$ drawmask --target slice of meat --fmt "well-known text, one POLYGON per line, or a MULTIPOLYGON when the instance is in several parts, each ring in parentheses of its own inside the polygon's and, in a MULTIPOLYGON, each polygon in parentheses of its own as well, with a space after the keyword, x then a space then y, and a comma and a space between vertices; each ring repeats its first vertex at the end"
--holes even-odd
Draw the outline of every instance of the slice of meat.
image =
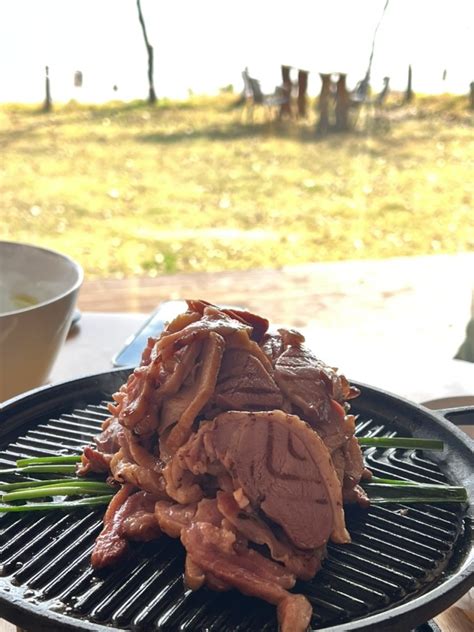
POLYGON ((246 549, 237 553, 233 548, 235 537, 232 532, 201 522, 196 522, 182 532, 181 539, 190 558, 205 574, 209 573, 226 585, 236 588, 244 594, 259 597, 279 607, 278 612, 281 632, 305 632, 311 618, 311 606, 303 596, 290 594, 287 590, 294 585, 295 578, 280 565, 264 557, 255 550, 246 549))
POLYGON ((279 410, 264 413, 228 412, 218 416, 213 422, 213 441, 216 454, 219 459, 232 474, 236 487, 241 487, 253 505, 260 508, 270 519, 280 525, 292 543, 298 548, 313 549, 324 545, 330 537, 334 542, 349 542, 350 538, 345 526, 342 505, 341 488, 328 451, 320 437, 295 415, 288 415, 279 410))
POLYGON ((328 451, 318 434, 296 416, 277 411, 251 413, 233 411, 219 415, 214 421, 202 424, 197 432, 175 455, 163 471, 167 484, 167 493, 180 502, 183 497, 187 502, 200 500, 203 493, 199 483, 204 474, 216 475, 222 467, 231 475, 235 490, 241 488, 254 508, 262 510, 265 515, 281 527, 294 546, 303 549, 316 549, 325 544, 329 538, 336 542, 347 542, 351 540, 345 527, 342 503, 341 486, 328 451))
MULTIPOLYGON (((149 366, 142 366, 134 370, 134 371, 129 377, 124 389, 120 393, 119 406, 115 413, 118 417, 122 425, 141 434, 146 434, 152 432, 157 427, 157 405, 154 400, 156 385, 149 366)), ((113 399, 117 399, 115 395, 113 399)))
POLYGON ((155 516, 160 527, 164 533, 171 537, 175 538, 180 537, 182 529, 190 526, 197 510, 197 503, 187 504, 188 505, 165 501, 158 501, 155 506, 155 516))
POLYGON ((215 389, 217 377, 220 366, 225 344, 222 336, 212 330, 204 342, 201 357, 201 364, 194 383, 190 389, 189 396, 187 405, 176 424, 171 430, 165 441, 166 445, 166 450, 168 453, 176 451, 190 436, 193 422, 212 396, 215 389))
MULTIPOLYGON (((206 582, 206 575, 199 565, 194 562, 188 554, 185 560, 185 568, 184 577, 185 585, 190 589, 194 591, 202 587, 206 582)), ((216 588, 215 586, 211 587, 215 590, 221 590, 220 585, 216 588)), ((207 583, 209 584, 209 580, 207 583)))
POLYGON ((290 594, 278 603, 277 613, 281 632, 306 632, 310 622, 312 614, 312 607, 309 601, 302 595, 296 595, 290 594))
POLYGON ((316 358, 313 353, 303 346, 289 346, 278 358, 275 363, 275 380, 282 391, 292 404, 294 410, 320 434, 330 451, 342 446, 354 432, 352 415, 347 415, 344 406, 344 397, 348 387, 348 381, 333 369, 316 358))
POLYGON ((275 364, 275 380, 280 388, 295 406, 302 411, 305 420, 312 424, 316 424, 320 426, 329 425, 331 421, 330 417, 331 409, 330 402, 331 398, 327 383, 323 378, 321 364, 310 351, 302 347, 291 346, 280 355, 275 364))
POLYGON ((95 543, 91 558, 92 566, 97 569, 116 564, 120 562, 127 552, 129 539, 146 541, 158 538, 162 534, 154 515, 154 507, 156 499, 152 496, 143 492, 135 492, 136 488, 129 484, 125 484, 113 497, 104 516, 104 528, 95 543))
POLYGON ((116 417, 109 417, 104 422, 102 426, 102 432, 93 440, 97 447, 86 446, 81 457, 81 462, 77 469, 77 474, 81 476, 91 472, 96 472, 100 473, 109 471, 111 458, 119 449, 118 435, 121 429, 119 421, 116 417))
POLYGON ((110 470, 115 480, 122 483, 130 483, 143 490, 153 494, 159 498, 168 498, 165 488, 165 482, 162 475, 163 463, 157 456, 152 454, 139 444, 138 438, 125 428, 122 428, 119 437, 121 448, 112 458, 110 462, 110 470))
POLYGON ((128 484, 123 486, 114 496, 109 504, 104 517, 104 526, 102 531, 96 540, 91 558, 91 563, 94 568, 102 568, 120 561, 127 551, 127 540, 123 536, 121 532, 121 523, 123 515, 123 509, 125 502, 135 489, 134 486, 128 484))
POLYGON ((348 481, 354 485, 358 483, 363 476, 365 469, 361 449, 356 437, 352 436, 344 445, 342 449, 344 455, 345 461, 344 476, 348 481))
POLYGON ((261 345, 262 350, 269 359, 273 366, 285 349, 281 334, 277 333, 267 333, 262 340, 261 345))
POLYGON ((290 346, 300 347, 305 341, 305 337, 300 332, 296 331, 298 330, 281 328, 277 330, 281 337, 283 345, 286 348, 290 346))
POLYGON ((218 377, 213 400, 216 407, 222 410, 270 410, 281 407, 283 400, 281 393, 272 377, 258 358, 252 355, 246 349, 232 348, 225 351, 218 377))
POLYGON ((225 582, 239 588, 238 583, 242 583, 244 587, 243 593, 262 597, 271 603, 277 603, 283 595, 280 591, 292 588, 295 583, 295 577, 279 564, 266 558, 255 550, 248 549, 237 552, 233 549, 237 538, 232 531, 220 528, 205 522, 193 522, 190 527, 183 529, 181 536, 181 540, 186 549, 187 553, 204 571, 208 571, 225 582), (262 581, 262 593, 267 590, 266 595, 262 594, 258 595, 251 585, 253 576, 257 582, 262 581))
POLYGON ((115 417, 107 419, 103 424, 102 431, 98 436, 94 438, 94 442, 100 452, 107 454, 113 454, 118 451, 119 447, 118 434, 121 428, 119 420, 115 417))
POLYGON ((212 307, 221 311, 230 317, 235 319, 252 327, 251 339, 255 341, 260 342, 269 326, 269 321, 256 314, 243 310, 231 308, 218 307, 203 300, 187 300, 189 309, 199 312, 202 316, 206 307, 212 307))
POLYGON ((163 360, 173 356, 178 350, 188 345, 197 340, 207 337, 211 331, 225 337, 237 331, 247 331, 250 336, 252 330, 250 326, 237 320, 232 318, 217 308, 211 306, 204 309, 202 317, 198 320, 189 324, 181 330, 162 336, 158 341, 157 345, 163 360))
POLYGON ((154 513, 156 501, 156 495, 141 491, 133 494, 125 501, 124 514, 121 531, 123 536, 129 540, 136 541, 150 541, 156 539, 161 536, 161 530, 157 521, 154 513))
POLYGON ((155 402, 160 402, 165 399, 176 394, 189 375, 195 368, 198 357, 202 350, 202 341, 198 340, 179 351, 169 360, 165 363, 161 363, 159 377, 159 387, 156 392, 155 397, 155 402))
POLYGON ((217 498, 217 505, 220 512, 233 526, 243 536, 255 544, 267 546, 272 559, 281 562, 288 570, 299 578, 308 580, 314 577, 320 567, 325 551, 325 547, 311 551, 305 551, 297 549, 290 544, 283 534, 278 538, 267 523, 262 520, 256 513, 247 508, 243 510, 236 501, 234 495, 218 491, 217 498))
POLYGON ((101 473, 108 472, 110 468, 110 463, 113 455, 105 454, 95 449, 90 446, 86 446, 81 456, 81 460, 76 469, 76 473, 80 476, 84 476, 90 472, 101 473))

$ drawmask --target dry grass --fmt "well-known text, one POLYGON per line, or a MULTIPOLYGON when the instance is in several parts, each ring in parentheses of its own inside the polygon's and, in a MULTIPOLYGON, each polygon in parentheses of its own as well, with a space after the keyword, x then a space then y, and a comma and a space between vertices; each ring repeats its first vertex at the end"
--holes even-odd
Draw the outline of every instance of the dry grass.
POLYGON ((390 107, 382 115, 361 112, 356 133, 315 138, 313 118, 306 122, 267 122, 263 112, 257 112, 254 124, 243 121, 241 110, 231 107, 231 96, 214 99, 196 99, 188 103, 163 103, 153 109, 139 102, 95 107, 65 106, 47 115, 15 105, 0 108, 0 171, 1 237, 35 243, 64 251, 81 261, 89 276, 156 275, 161 272, 269 267, 312 261, 454 252, 474 249, 474 133, 465 98, 446 97, 423 99, 408 107, 390 107))

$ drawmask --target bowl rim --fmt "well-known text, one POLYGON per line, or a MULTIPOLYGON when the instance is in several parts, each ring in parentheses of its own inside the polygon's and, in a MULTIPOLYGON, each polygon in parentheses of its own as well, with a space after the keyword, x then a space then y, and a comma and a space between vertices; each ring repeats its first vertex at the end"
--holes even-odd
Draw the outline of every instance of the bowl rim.
POLYGON ((67 255, 53 249, 26 243, 0 239, 0 248, 5 244, 44 252, 69 262, 77 273, 77 278, 74 284, 64 291, 47 300, 42 301, 33 305, 10 311, 0 313, 0 319, 9 316, 13 316, 32 311, 56 302, 77 291, 82 285, 84 278, 84 271, 81 265, 76 261, 67 255))

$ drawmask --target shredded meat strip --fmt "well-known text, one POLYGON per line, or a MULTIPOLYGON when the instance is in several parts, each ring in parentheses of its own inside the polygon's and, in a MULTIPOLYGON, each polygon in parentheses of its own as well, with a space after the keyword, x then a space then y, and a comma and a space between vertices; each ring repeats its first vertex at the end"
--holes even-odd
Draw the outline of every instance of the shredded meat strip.
POLYGON ((181 540, 190 559, 202 570, 228 585, 238 589, 244 594, 259 597, 278 606, 281 632, 306 632, 312 612, 311 606, 304 596, 291 594, 287 591, 294 586, 294 576, 277 563, 267 559, 255 550, 247 549, 237 553, 234 549, 235 535, 231 532, 203 522, 194 522, 189 528, 183 529, 181 540))
POLYGON ((97 538, 91 558, 91 562, 94 568, 101 568, 116 564, 121 561, 127 552, 129 540, 135 540, 146 541, 156 539, 162 534, 154 516, 154 509, 156 498, 145 492, 136 492, 134 485, 126 484, 115 494, 108 507, 104 519, 104 527, 101 533, 97 538))
POLYGON ((217 333, 211 331, 208 336, 203 345, 201 365, 198 377, 192 387, 192 395, 189 404, 180 417, 177 423, 172 429, 165 441, 167 451, 174 451, 182 445, 190 436, 194 420, 210 399, 215 389, 218 374, 225 345, 223 337, 217 333))

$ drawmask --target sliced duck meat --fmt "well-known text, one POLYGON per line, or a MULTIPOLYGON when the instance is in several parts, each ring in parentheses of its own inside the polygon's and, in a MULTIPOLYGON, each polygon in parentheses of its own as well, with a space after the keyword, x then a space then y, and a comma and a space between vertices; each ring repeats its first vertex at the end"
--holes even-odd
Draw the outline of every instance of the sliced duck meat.
POLYGON ((220 308, 205 301, 201 300, 188 300, 187 303, 190 310, 198 312, 203 315, 205 307, 212 307, 221 311, 232 318, 237 320, 252 327, 251 339, 257 342, 261 341, 269 326, 269 321, 266 319, 256 314, 243 310, 235 308, 220 308))
POLYGON ((277 537, 275 526, 272 527, 255 512, 251 509, 248 503, 244 509, 240 506, 234 495, 218 491, 217 498, 217 506, 220 512, 239 533, 253 543, 260 545, 264 545, 268 548, 271 558, 282 563, 288 570, 300 579, 308 580, 312 578, 320 568, 322 560, 325 554, 325 547, 313 550, 301 550, 293 546, 279 528, 277 537))
POLYGON ((108 507, 104 519, 104 527, 95 544, 91 559, 94 568, 101 568, 116 564, 122 560, 128 550, 128 540, 137 540, 146 541, 156 539, 162 534, 154 515, 154 509, 156 498, 144 492, 136 492, 134 485, 126 484, 115 494, 108 507))
POLYGON ((158 501, 155 506, 155 516, 158 524, 163 532, 169 536, 175 538, 180 537, 182 529, 190 526, 197 510, 197 503, 185 504, 180 504, 168 501, 158 501))
POLYGON ((207 337, 211 331, 219 334, 224 337, 241 330, 247 331, 250 337, 251 331, 251 327, 230 317, 220 310, 214 307, 206 307, 201 318, 191 323, 182 329, 172 333, 168 333, 160 338, 157 344, 157 347, 164 361, 168 358, 173 356, 178 350, 188 345, 197 340, 207 337))
POLYGON ((355 436, 353 436, 339 449, 343 456, 344 471, 343 474, 343 488, 342 486, 343 500, 346 503, 356 503, 365 508, 369 507, 370 503, 369 499, 364 489, 358 484, 361 479, 370 479, 372 475, 370 471, 365 467, 360 446, 355 436))
POLYGON ((186 548, 185 583, 195 590, 205 585, 214 590, 238 589, 245 594, 260 597, 277 606, 279 623, 283 632, 304 632, 311 618, 311 604, 302 596, 289 593, 297 579, 310 580, 319 569, 329 540, 342 544, 351 540, 344 523, 343 500, 366 506, 369 501, 358 482, 371 474, 364 467, 355 432, 355 418, 346 402, 359 393, 337 370, 326 365, 304 346, 304 336, 289 328, 267 333, 268 321, 256 315, 229 308, 221 309, 201 300, 188 302, 188 311, 174 319, 158 338, 149 338, 140 365, 113 397, 109 417, 94 445, 86 447, 78 472, 98 471, 111 473, 109 480, 122 485, 105 514, 104 527, 93 552, 92 563, 97 569, 120 561, 127 552, 128 541, 154 539, 162 533, 180 539, 186 548))
POLYGON ((279 623, 282 632, 305 632, 308 626, 312 611, 310 604, 300 595, 293 595, 287 591, 294 586, 295 580, 294 576, 277 563, 267 559, 255 550, 247 549, 236 552, 234 548, 235 534, 231 531, 201 522, 194 522, 190 527, 183 530, 181 540, 186 549, 188 557, 206 574, 211 573, 215 578, 247 595, 259 597, 278 606, 279 623))
POLYGON ((282 407, 283 399, 281 393, 270 373, 258 358, 254 356, 244 349, 230 348, 224 354, 218 377, 213 400, 216 407, 224 411, 229 410, 270 410, 282 407))
POLYGON ((156 388, 156 383, 150 371, 150 367, 145 366, 135 369, 128 379, 125 389, 120 391, 114 398, 117 403, 117 408, 112 411, 119 418, 121 425, 134 430, 141 434, 145 434, 153 431, 157 425, 157 406, 154 400, 156 388))
POLYGON ((118 433, 121 431, 121 424, 117 418, 113 417, 114 418, 108 418, 104 423, 102 427, 102 431, 98 436, 94 438, 94 442, 100 452, 107 454, 113 454, 118 451, 119 447, 118 433))
POLYGON ((344 477, 354 485, 358 483, 364 475, 365 467, 360 446, 355 436, 351 436, 344 445, 342 449, 345 460, 344 477))
POLYGON ((122 526, 122 534, 126 539, 134 541, 150 541, 158 538, 161 534, 161 530, 155 516, 155 507, 157 499, 155 495, 141 491, 133 494, 128 498, 125 504, 123 521, 122 526))
POLYGON ((304 347, 290 346, 277 359, 275 365, 275 381, 291 402, 301 410, 306 420, 311 424, 326 425, 330 423, 331 406, 330 405, 331 395, 327 386, 327 382, 323 377, 322 366, 313 353, 304 347))
POLYGON ((155 507, 155 516, 158 523, 163 532, 170 536, 175 538, 180 537, 182 529, 191 526, 192 523, 197 521, 210 523, 216 526, 220 527, 224 517, 218 508, 216 499, 203 498, 199 503, 179 504, 168 501, 157 501, 155 507))
POLYGON ((330 537, 334 542, 349 542, 350 538, 344 524, 341 487, 328 450, 318 435, 305 423, 297 417, 278 411, 250 413, 233 411, 219 415, 214 421, 203 424, 186 445, 181 448, 164 470, 168 493, 180 502, 180 495, 185 492, 187 500, 199 500, 203 493, 199 483, 199 475, 216 472, 220 464, 228 471, 232 478, 235 490, 241 488, 251 504, 280 526, 294 546, 304 549, 314 549, 324 545, 330 537))
POLYGON ((165 482, 162 475, 162 470, 164 465, 158 457, 149 452, 142 446, 138 443, 138 438, 126 429, 122 428, 119 438, 121 448, 112 458, 110 462, 110 470, 112 475, 115 480, 121 483, 129 483, 160 498, 168 498, 165 488, 165 482))
POLYGON ((110 463, 113 455, 103 453, 95 449, 90 446, 86 446, 81 456, 81 461, 78 465, 76 471, 79 476, 83 476, 91 472, 99 473, 108 472, 110 469, 110 463))
POLYGON ((77 469, 78 475, 85 475, 90 472, 100 473, 109 471, 111 458, 118 451, 120 447, 118 439, 118 435, 122 428, 119 421, 116 417, 108 417, 102 425, 102 431, 94 440, 96 447, 86 446, 81 457, 81 462, 77 469))
POLYGON ((283 342, 282 337, 279 333, 267 333, 263 338, 261 344, 262 350, 272 363, 273 368, 277 360, 286 348, 283 342))
POLYGON ((279 602, 277 609, 279 623, 281 632, 306 632, 310 622, 312 614, 312 607, 309 601, 302 595, 289 594, 279 602))
POLYGON ((225 345, 223 337, 212 330, 203 344, 200 365, 194 382, 190 388, 186 402, 186 406, 165 440, 167 453, 175 451, 190 437, 193 424, 197 416, 205 406, 214 393, 218 374, 225 345))
POLYGON ((300 347, 305 341, 305 337, 301 333, 296 330, 292 329, 279 328, 278 332, 281 337, 283 346, 287 348, 290 346, 300 347))
POLYGON ((324 545, 330 537, 336 542, 346 542, 351 540, 345 527, 340 484, 328 451, 321 439, 309 426, 296 416, 277 410, 263 413, 231 412, 220 414, 212 423, 213 442, 216 455, 232 474, 236 487, 241 487, 252 504, 258 507, 272 520, 282 527, 287 536, 296 547, 304 549, 313 549, 324 545))

